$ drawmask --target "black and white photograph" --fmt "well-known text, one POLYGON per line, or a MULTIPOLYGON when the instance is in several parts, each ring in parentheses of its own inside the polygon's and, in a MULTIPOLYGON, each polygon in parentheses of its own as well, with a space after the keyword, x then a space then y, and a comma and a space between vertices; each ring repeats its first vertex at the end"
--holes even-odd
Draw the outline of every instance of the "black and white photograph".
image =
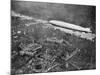
POLYGON ((11 59, 10 57, 11 62, 11 66, 10 71, 11 75, 26 74, 46 73, 57 72, 62 72, 90 70, 95 70, 96 68, 96 6, 94 5, 71 4, 67 3, 59 3, 45 2, 31 1, 27 1, 11 0, 11 11, 10 9, 11 15, 11 59))

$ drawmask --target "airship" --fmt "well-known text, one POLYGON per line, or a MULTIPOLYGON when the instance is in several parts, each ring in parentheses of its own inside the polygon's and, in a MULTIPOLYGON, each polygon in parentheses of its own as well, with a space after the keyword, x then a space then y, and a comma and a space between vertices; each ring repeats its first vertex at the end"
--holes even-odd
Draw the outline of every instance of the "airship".
POLYGON ((69 23, 63 21, 55 20, 50 20, 49 23, 53 25, 58 26, 64 28, 66 28, 76 30, 86 32, 92 32, 90 28, 86 28, 81 26, 69 23))

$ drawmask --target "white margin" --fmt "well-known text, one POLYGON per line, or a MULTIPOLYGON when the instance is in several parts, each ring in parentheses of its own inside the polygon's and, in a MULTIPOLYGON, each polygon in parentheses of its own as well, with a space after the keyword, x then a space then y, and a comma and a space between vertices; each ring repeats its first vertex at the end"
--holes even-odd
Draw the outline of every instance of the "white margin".
POLYGON ((81 0, 16 0, 19 1, 30 1, 41 2, 45 2, 58 3, 64 3, 73 4, 86 5, 96 5, 96 0, 83 0, 85 1, 81 0))

